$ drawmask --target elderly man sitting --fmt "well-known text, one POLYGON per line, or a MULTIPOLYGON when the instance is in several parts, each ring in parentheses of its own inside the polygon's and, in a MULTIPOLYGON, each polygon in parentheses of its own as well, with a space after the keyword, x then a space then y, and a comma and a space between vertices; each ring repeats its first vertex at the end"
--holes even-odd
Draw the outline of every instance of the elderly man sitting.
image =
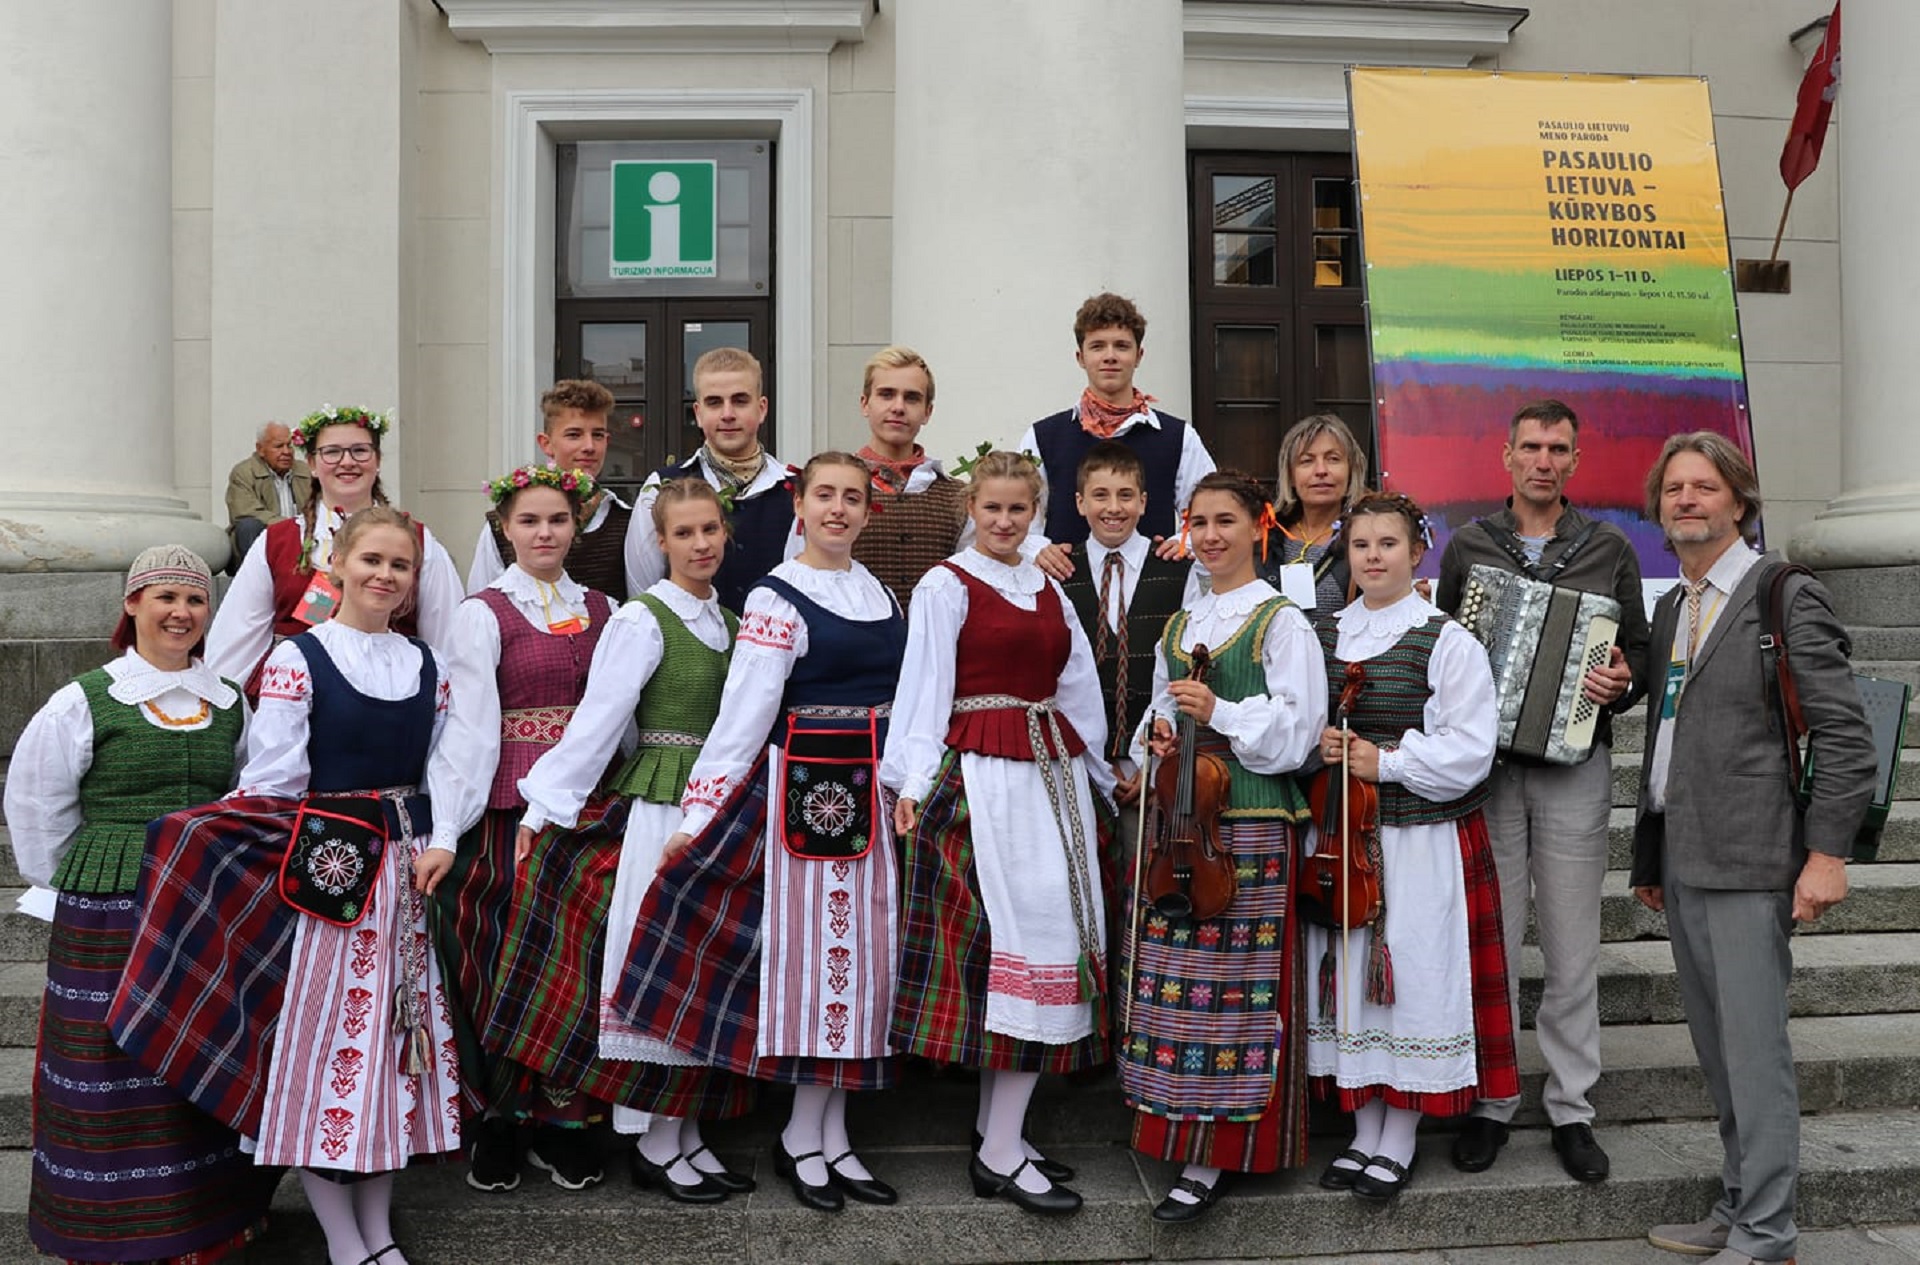
POLYGON ((236 465, 230 473, 225 496, 233 554, 228 573, 235 572, 256 539, 271 522, 294 516, 310 494, 311 476, 306 466, 294 459, 291 428, 276 422, 267 422, 257 433, 254 454, 236 465))

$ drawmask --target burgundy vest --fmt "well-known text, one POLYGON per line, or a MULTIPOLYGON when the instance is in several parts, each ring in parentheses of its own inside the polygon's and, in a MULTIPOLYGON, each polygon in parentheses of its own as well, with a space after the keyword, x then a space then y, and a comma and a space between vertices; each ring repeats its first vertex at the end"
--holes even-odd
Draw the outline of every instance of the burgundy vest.
POLYGON ((507 594, 490 587, 474 595, 494 614, 500 630, 501 652, 497 677, 501 712, 501 747, 487 806, 492 810, 522 807, 517 784, 539 757, 557 743, 584 693, 594 649, 613 611, 608 598, 597 590, 586 591, 589 627, 577 634, 554 634, 533 628, 507 594))
MULTIPOLYGON (((309 631, 311 626, 294 615, 314 574, 311 568, 303 570, 299 565, 305 524, 303 515, 270 523, 263 535, 265 557, 272 583, 273 608, 271 648, 281 640, 309 631)), ((411 594, 404 610, 396 613, 390 622, 391 630, 409 637, 418 637, 417 602, 411 594)), ((249 675, 245 691, 250 702, 257 702, 260 674, 267 656, 263 655, 249 675)), ((423 560, 425 555, 424 525, 415 519, 414 528, 423 560)))
MULTIPOLYGON (((950 562, 942 563, 967 587, 968 613, 957 640, 955 700, 988 695, 1005 695, 1035 703, 1053 697, 1073 645, 1060 598, 1050 582, 1040 590, 1035 611, 1025 611, 1005 599, 995 589, 950 562)), ((1024 708, 1011 706, 975 711, 955 711, 945 741, 950 749, 1004 758, 1033 761, 1036 757, 1024 708)), ((1053 751, 1046 724, 1041 725, 1042 738, 1052 755, 1079 756, 1086 746, 1064 716, 1057 717, 1066 752, 1053 751)))

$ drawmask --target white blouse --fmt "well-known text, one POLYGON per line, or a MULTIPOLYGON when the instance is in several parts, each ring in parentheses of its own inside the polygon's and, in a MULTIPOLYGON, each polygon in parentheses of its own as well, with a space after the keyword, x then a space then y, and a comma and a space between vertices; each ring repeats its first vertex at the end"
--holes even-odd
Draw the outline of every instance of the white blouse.
MULTIPOLYGON (((299 798, 307 793, 310 781, 309 744, 312 683, 306 659, 291 638, 274 649, 263 672, 259 702, 248 737, 247 762, 239 777, 237 795, 299 798)), ((311 630, 351 687, 372 698, 391 701, 411 697, 419 686, 421 651, 406 638, 394 632, 366 633, 332 621, 311 630)), ((437 679, 433 739, 436 745, 447 717, 451 683, 445 661, 435 652, 437 679)))
MULTIPOLYGON (((903 799, 924 800, 944 758, 956 687, 958 638, 969 613, 968 591, 963 581, 943 565, 930 569, 914 590, 907 648, 880 773, 883 783, 894 788, 903 799)), ((1107 735, 1106 712, 1091 648, 1073 607, 1056 584, 1027 559, 1012 567, 974 550, 964 550, 949 560, 1023 611, 1036 611, 1043 585, 1054 589, 1070 639, 1069 655, 1053 694, 1060 715, 1072 726, 1091 754, 1104 750, 1107 735)), ((1103 759, 1087 761, 1089 775, 1104 793, 1111 793, 1112 772, 1103 759)))
MULTIPOLYGON (((747 597, 716 721, 692 771, 682 805, 686 815, 680 830, 695 835, 708 826, 764 749, 778 717, 786 683, 796 662, 808 653, 808 627, 795 605, 765 587, 756 587, 747 597)), ((833 614, 849 620, 870 621, 888 618, 898 609, 891 595, 862 563, 853 562, 848 570, 819 570, 797 560, 788 560, 770 572, 833 614)))
MULTIPOLYGON (((1266 774, 1286 773, 1299 769, 1313 753, 1327 716, 1327 684, 1324 660, 1318 638, 1298 607, 1286 607, 1268 622, 1260 651, 1266 693, 1237 700, 1217 699, 1208 728, 1228 740, 1234 758, 1251 771, 1266 774)), ((1244 625, 1259 604, 1281 594, 1266 581, 1257 579, 1226 592, 1210 591, 1191 602, 1179 649, 1188 653, 1202 643, 1216 651, 1244 625)), ((1170 694, 1170 678, 1164 653, 1155 652, 1152 702, 1132 745, 1135 761, 1145 762, 1145 741, 1155 716, 1175 723, 1179 714, 1170 694)))
MULTIPOLYGON (((93 720, 84 691, 76 681, 63 685, 29 721, 14 747, 5 783, 4 813, 19 869, 30 884, 50 884, 69 843, 83 823, 79 785, 91 767, 93 755, 93 720)), ((118 703, 136 708, 146 723, 168 731, 191 732, 211 726, 215 713, 189 725, 166 725, 143 705, 149 703, 170 717, 192 717, 205 702, 222 711, 237 704, 239 694, 198 659, 182 671, 164 671, 131 651, 104 666, 111 680, 107 695, 118 703)), ((246 747, 244 729, 235 754, 237 764, 246 747)))
MULTIPOLYGON (((1401 783, 1423 798, 1440 803, 1461 796, 1486 779, 1494 761, 1498 729, 1497 699, 1484 647, 1462 626, 1452 620, 1441 629, 1427 668, 1432 693, 1424 707, 1424 730, 1406 730, 1396 747, 1380 751, 1379 781, 1401 783)), ((1368 610, 1361 598, 1338 612, 1336 653, 1346 662, 1364 661, 1385 652, 1407 632, 1440 612, 1416 592, 1381 610, 1368 610)))
MULTIPOLYGON (((457 851, 458 838, 477 822, 486 808, 501 750, 501 710, 498 675, 503 646, 498 621, 486 603, 475 597, 460 604, 445 655, 452 692, 446 725, 427 769, 427 786, 434 808, 433 846, 457 851)), ((486 587, 502 592, 531 627, 545 635, 551 622, 577 616, 585 627, 589 622, 585 588, 563 574, 553 586, 538 582, 515 562, 486 587)))
MULTIPOLYGON (((520 824, 537 831, 552 823, 571 828, 634 720, 640 696, 664 657, 665 645, 659 622, 645 604, 629 601, 615 612, 596 646, 585 694, 558 743, 542 755, 517 785, 527 807, 520 824)), ((717 596, 698 599, 671 581, 661 579, 646 592, 664 602, 702 644, 716 651, 725 651, 729 637, 717 596)))
MULTIPOLYGON (((266 556, 266 537, 263 532, 250 549, 218 606, 207 636, 206 662, 219 674, 245 683, 272 644, 274 613, 274 577, 266 556)), ((420 637, 436 648, 446 645, 451 635, 455 613, 465 593, 451 557, 430 530, 423 528, 425 548, 417 580, 416 621, 420 637)), ((333 535, 349 516, 323 505, 315 516, 312 563, 316 571, 323 570, 329 561, 333 535)))

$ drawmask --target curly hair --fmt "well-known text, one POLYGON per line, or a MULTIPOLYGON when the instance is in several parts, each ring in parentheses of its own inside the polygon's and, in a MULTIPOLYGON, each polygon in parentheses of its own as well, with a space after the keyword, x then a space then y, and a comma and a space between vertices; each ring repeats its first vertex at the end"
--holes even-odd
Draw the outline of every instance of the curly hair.
POLYGON ((1110 292, 1104 292, 1086 300, 1077 311, 1073 327, 1077 346, 1084 346, 1087 335, 1096 330, 1110 328, 1125 328, 1131 333, 1137 345, 1143 346, 1147 325, 1146 319, 1131 300, 1110 292))
POLYGON ((557 381, 541 398, 540 403, 543 415, 543 428, 549 431, 562 413, 573 410, 605 418, 615 407, 615 398, 608 388, 592 380, 572 379, 557 381))

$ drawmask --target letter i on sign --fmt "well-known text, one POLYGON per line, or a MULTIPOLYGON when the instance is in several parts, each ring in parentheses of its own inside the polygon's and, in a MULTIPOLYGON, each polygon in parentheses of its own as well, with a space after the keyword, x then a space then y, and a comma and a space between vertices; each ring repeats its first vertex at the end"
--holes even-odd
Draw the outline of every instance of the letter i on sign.
POLYGON ((681 263, 681 209, 676 203, 681 191, 680 177, 670 170, 662 170, 653 174, 648 183, 648 193, 653 202, 645 208, 650 219, 650 262, 659 265, 677 265, 681 263))
POLYGON ((713 159, 663 161, 618 160, 611 164, 611 201, 609 255, 609 274, 612 278, 717 277, 717 164, 713 159))

